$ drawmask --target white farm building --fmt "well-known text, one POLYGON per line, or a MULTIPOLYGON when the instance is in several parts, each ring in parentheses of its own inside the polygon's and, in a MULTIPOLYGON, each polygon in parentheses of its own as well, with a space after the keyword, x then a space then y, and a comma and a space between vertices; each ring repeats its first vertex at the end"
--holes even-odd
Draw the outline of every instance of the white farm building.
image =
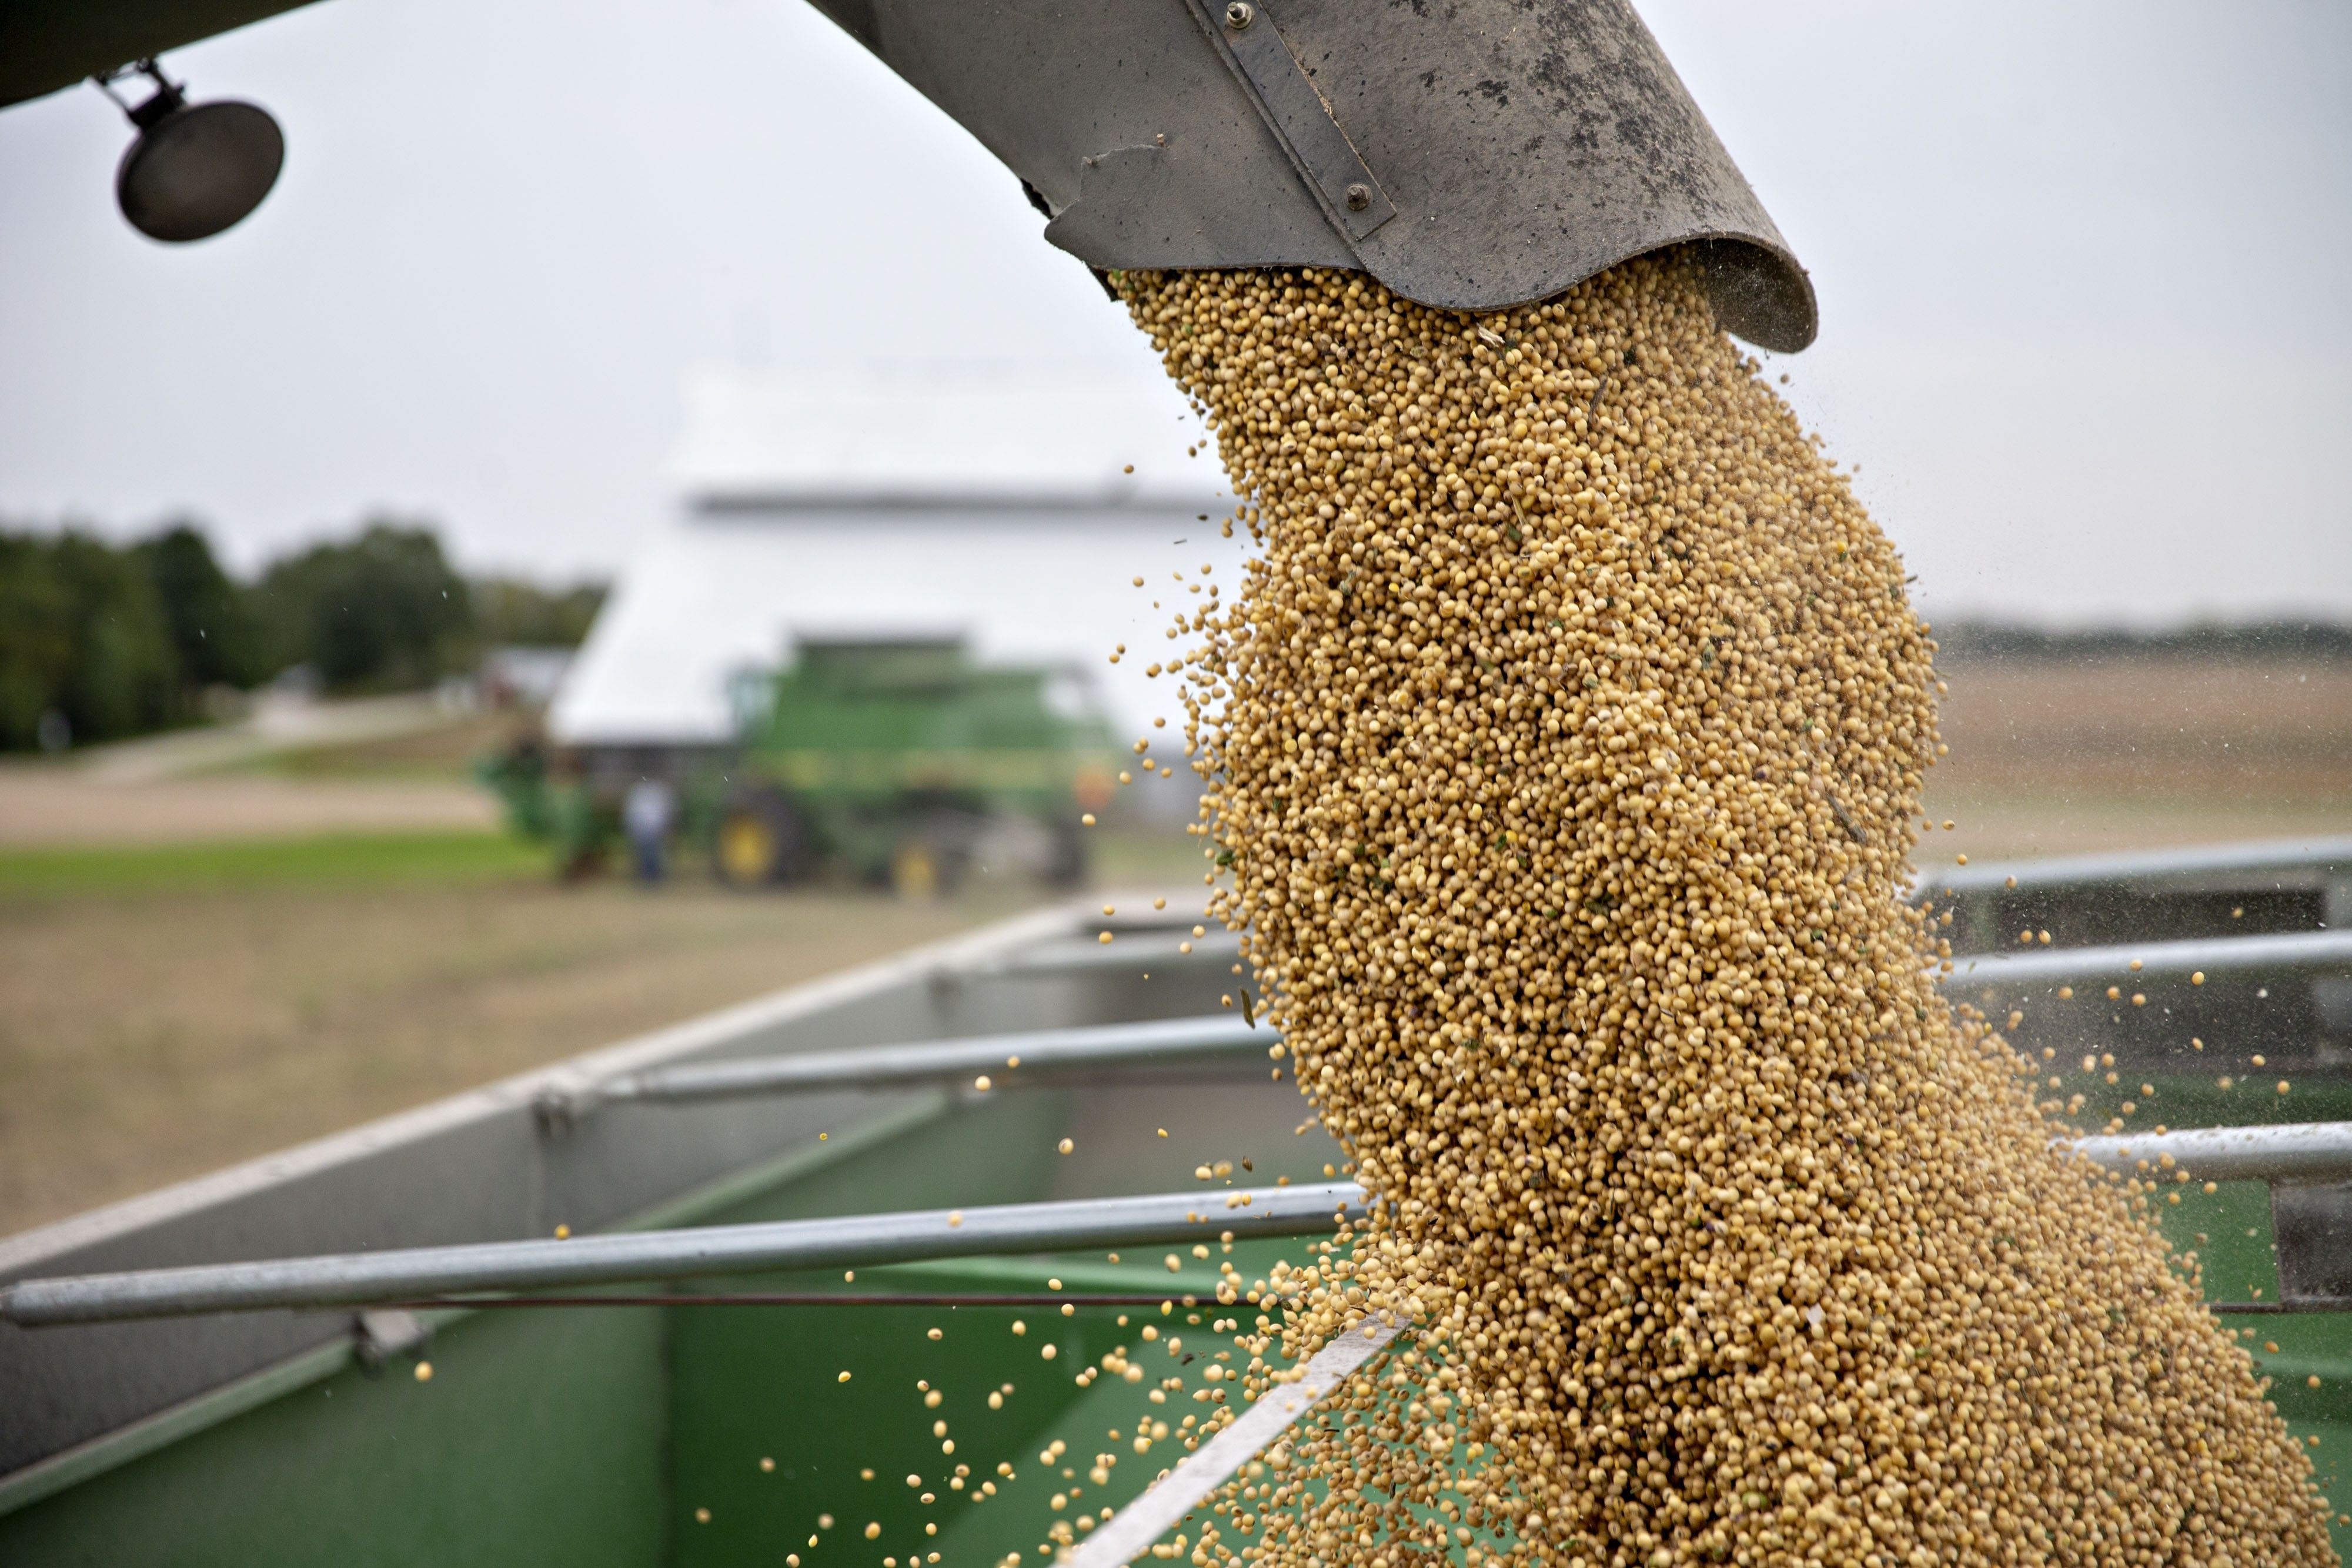
POLYGON ((1201 423, 1173 389, 1135 378, 912 372, 849 384, 714 375, 693 388, 675 509, 624 573, 552 704, 548 732, 556 745, 594 750, 672 750, 725 744, 733 735, 730 677, 784 663, 796 638, 959 632, 983 663, 1059 666, 1087 678, 1117 728, 1133 735, 1158 715, 1178 718, 1171 689, 1141 672, 1169 644, 1164 631, 1176 607, 1197 608, 1202 567, 1231 595, 1244 542, 1220 535, 1231 504, 1201 423), (1112 666, 1107 657, 1121 643, 1140 655, 1112 666))

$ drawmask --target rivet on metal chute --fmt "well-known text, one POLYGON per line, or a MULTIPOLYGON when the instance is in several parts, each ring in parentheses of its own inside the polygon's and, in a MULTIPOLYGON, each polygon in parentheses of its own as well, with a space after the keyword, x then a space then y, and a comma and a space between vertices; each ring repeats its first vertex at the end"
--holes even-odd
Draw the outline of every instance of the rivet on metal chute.
POLYGON ((184 83, 173 83, 152 57, 91 78, 124 112, 140 132, 122 156, 115 176, 118 204, 128 223, 152 240, 176 244, 208 238, 231 227, 254 211, 273 187, 284 162, 284 137, 275 119, 257 105, 231 99, 190 104, 184 83), (115 82, 142 75, 154 84, 153 94, 134 107, 114 89, 115 82))

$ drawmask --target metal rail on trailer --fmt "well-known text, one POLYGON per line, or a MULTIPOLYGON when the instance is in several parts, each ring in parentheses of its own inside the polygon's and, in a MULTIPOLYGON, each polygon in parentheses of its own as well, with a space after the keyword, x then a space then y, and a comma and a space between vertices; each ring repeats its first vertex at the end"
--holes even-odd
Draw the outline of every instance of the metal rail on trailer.
POLYGON ((1278 1031, 1230 1014, 1050 1030, 1029 1030, 936 1042, 919 1042, 652 1069, 628 1073, 541 1099, 542 1114, 556 1122, 572 1123, 606 1104, 625 1102, 673 1103, 847 1088, 871 1090, 893 1086, 971 1084, 977 1092, 1163 1069, 1180 1069, 1262 1059, 1281 1040, 1278 1031))
POLYGON ((990 1254, 1060 1251, 1198 1239, 1229 1230, 1267 1237, 1325 1233, 1364 1215, 1365 1194, 1354 1184, 1247 1189, 1213 1201, 1197 1193, 841 1217, 834 1218, 253 1261, 25 1281, 0 1290, 0 1320, 31 1327, 288 1308, 363 1305, 426 1295, 528 1290, 923 1260, 990 1254))
POLYGON ((2147 941, 2273 931, 2340 929, 2352 925, 2352 835, 2196 846, 2171 850, 2057 857, 2038 861, 1930 867, 1918 881, 1914 898, 1933 909, 1954 913, 1954 948, 1963 952, 1993 951, 2012 942, 2021 929, 2051 929, 2053 946, 2098 945, 2129 938, 2147 941))
MULTIPOLYGON (((851 1216, 836 1218, 286 1259, 26 1281, 0 1289, 0 1321, 30 1327, 289 1308, 365 1305, 426 1296, 689 1279, 772 1270, 1193 1240, 1205 1233, 1230 1231, 1265 1238, 1325 1232, 1365 1217, 1368 1194, 1354 1183, 1241 1189, 1213 1202, 1197 1193, 851 1216)), ((2352 1183, 2352 1122, 2188 1130, 2149 1135, 2090 1137, 2067 1145, 2101 1168, 2158 1179, 2261 1181, 2277 1189, 2352 1183)), ((2340 1259, 2317 1257, 2294 1279, 2317 1278, 2340 1259)), ((2352 1236, 2321 1235, 2313 1243, 2341 1242, 2352 1253, 2352 1236)), ((2290 1309, 2317 1293, 2288 1289, 2290 1309)), ((2326 1311, 2347 1305, 2331 1293, 2326 1311)))

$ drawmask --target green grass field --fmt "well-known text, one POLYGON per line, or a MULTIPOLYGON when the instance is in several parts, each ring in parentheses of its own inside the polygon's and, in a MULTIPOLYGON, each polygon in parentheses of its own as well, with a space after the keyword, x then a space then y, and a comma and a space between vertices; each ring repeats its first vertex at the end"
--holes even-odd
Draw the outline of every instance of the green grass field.
POLYGON ((295 839, 0 850, 0 900, 139 895, 227 889, 465 883, 547 874, 547 852, 499 832, 337 833, 295 839))

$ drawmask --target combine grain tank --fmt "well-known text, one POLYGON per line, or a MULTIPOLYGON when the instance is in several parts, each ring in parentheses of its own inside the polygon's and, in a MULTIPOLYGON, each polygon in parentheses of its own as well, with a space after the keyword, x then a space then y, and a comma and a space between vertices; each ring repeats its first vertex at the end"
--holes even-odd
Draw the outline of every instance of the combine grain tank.
POLYGON ((1086 866, 1079 818, 1108 804, 1113 788, 1110 731, 1075 677, 1045 669, 978 664, 956 639, 802 641, 793 663, 772 681, 751 681, 741 688, 742 743, 714 830, 713 860, 724 879, 744 886, 788 881, 826 863, 918 896, 954 885, 976 862, 1023 865, 1055 883, 1076 883, 1086 866))

